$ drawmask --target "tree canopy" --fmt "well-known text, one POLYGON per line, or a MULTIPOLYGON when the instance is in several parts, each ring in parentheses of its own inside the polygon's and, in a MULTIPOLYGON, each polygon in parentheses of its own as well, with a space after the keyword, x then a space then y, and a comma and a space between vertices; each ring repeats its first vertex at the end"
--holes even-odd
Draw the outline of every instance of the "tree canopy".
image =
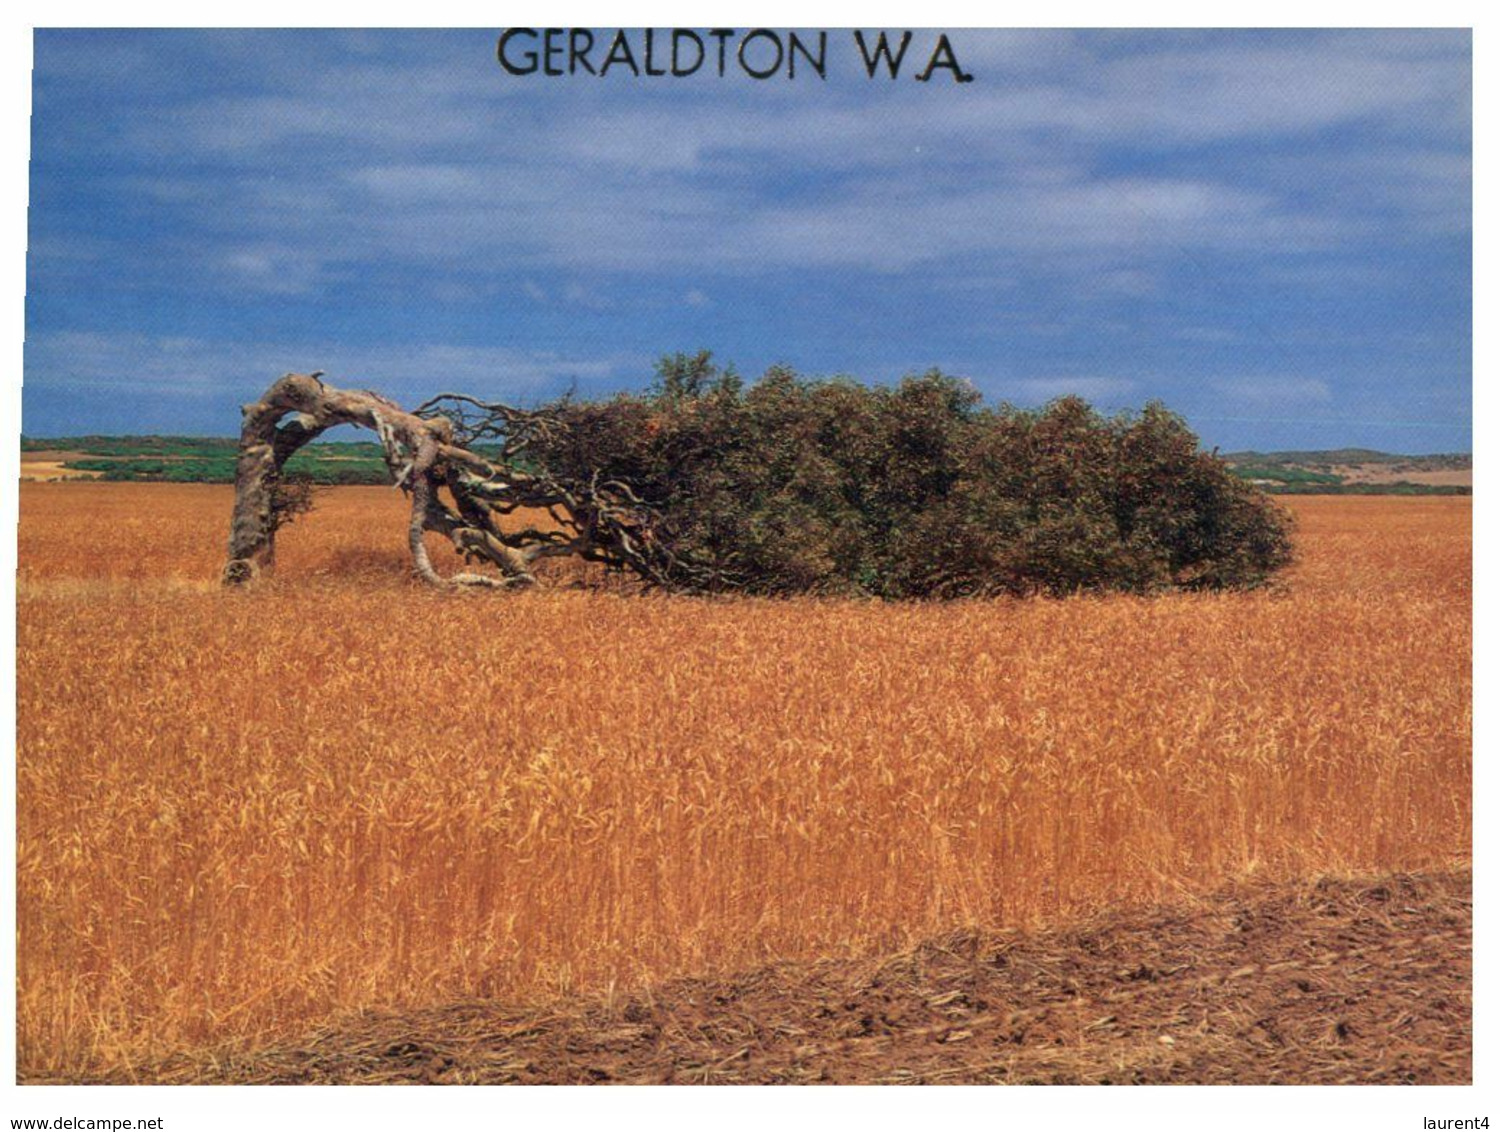
POLYGON ((354 423, 378 432, 393 480, 413 497, 411 547, 419 575, 437 584, 531 584, 536 559, 569 554, 634 574, 651 586, 674 591, 865 596, 888 599, 1258 587, 1291 560, 1290 518, 1280 507, 1201 446, 1182 418, 1155 402, 1136 413, 1103 416, 1078 397, 1062 397, 1037 410, 987 405, 969 383, 934 371, 885 387, 843 378, 809 380, 778 366, 750 384, 703 353, 665 357, 649 390, 602 400, 563 399, 529 410, 446 392, 408 413, 377 394, 334 389, 315 376, 287 375, 247 411, 237 475, 236 521, 226 581, 245 581, 270 560, 276 524, 289 515, 280 469, 297 449, 335 424, 354 423), (422 545, 422 531, 443 532, 470 562, 489 563, 501 572, 440 577, 422 545))

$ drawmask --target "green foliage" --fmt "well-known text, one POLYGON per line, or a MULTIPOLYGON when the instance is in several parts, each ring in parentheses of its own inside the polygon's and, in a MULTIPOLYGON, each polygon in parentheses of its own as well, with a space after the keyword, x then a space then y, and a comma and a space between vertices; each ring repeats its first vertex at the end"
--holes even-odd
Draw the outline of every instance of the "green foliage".
POLYGON ((55 439, 22 437, 22 451, 62 450, 80 452, 93 456, 116 457, 233 457, 238 443, 232 438, 143 435, 119 437, 89 435, 55 439))
POLYGON ((320 451, 318 446, 309 445, 296 453, 286 462, 285 471, 287 475, 300 477, 310 483, 320 485, 389 485, 392 480, 378 445, 350 446, 370 448, 370 454, 360 457, 346 457, 330 458, 320 451))
POLYGON ((657 380, 647 392, 655 398, 673 402, 686 398, 694 398, 717 392, 738 393, 743 386, 732 365, 723 371, 713 364, 711 351, 703 350, 691 355, 680 353, 664 356, 656 365, 657 380))
POLYGON ((303 475, 290 475, 283 473, 269 477, 270 499, 270 525, 272 532, 290 524, 313 509, 315 484, 310 477, 303 475))
MULTIPOLYGON (((235 478, 236 448, 234 442, 224 442, 228 450, 205 456, 173 454, 160 458, 133 456, 104 457, 95 456, 67 461, 64 466, 74 470, 100 472, 104 480, 133 482, 142 481, 184 483, 233 483, 235 478)), ((330 444, 308 446, 291 457, 285 469, 286 475, 317 485, 389 484, 390 478, 377 444, 330 444)), ((115 447, 123 451, 133 448, 132 438, 123 438, 115 447)))
POLYGON ((1242 464, 1233 467, 1234 473, 1244 479, 1270 482, 1278 484, 1312 485, 1319 484, 1336 485, 1344 482, 1341 476, 1329 473, 1318 472, 1294 466, 1242 464))
POLYGON ((1225 453, 1224 458, 1233 465, 1253 464, 1266 466, 1289 465, 1333 467, 1367 464, 1402 465, 1415 465, 1429 470, 1448 469, 1468 469, 1472 467, 1472 455, 1468 453, 1441 453, 1412 456, 1362 448, 1344 448, 1340 449, 1262 452, 1248 451, 1225 453))
POLYGON ((586 484, 595 475, 629 484, 658 513, 649 535, 670 551, 683 588, 733 588, 763 594, 834 593, 896 598, 1246 587, 1258 585, 1291 559, 1287 515, 1200 445, 1180 417, 1153 403, 1141 413, 1104 419, 1079 398, 1063 398, 1038 411, 985 407, 970 385, 933 371, 886 389, 843 379, 811 381, 777 367, 748 388, 702 355, 666 358, 651 392, 599 402, 564 401, 553 407, 570 426, 541 441, 531 454, 561 483, 586 484))
POLYGON ((1472 485, 1439 485, 1414 483, 1407 481, 1377 483, 1359 482, 1353 483, 1345 482, 1329 485, 1323 484, 1286 483, 1265 488, 1272 494, 1362 495, 1377 496, 1472 496, 1472 485))

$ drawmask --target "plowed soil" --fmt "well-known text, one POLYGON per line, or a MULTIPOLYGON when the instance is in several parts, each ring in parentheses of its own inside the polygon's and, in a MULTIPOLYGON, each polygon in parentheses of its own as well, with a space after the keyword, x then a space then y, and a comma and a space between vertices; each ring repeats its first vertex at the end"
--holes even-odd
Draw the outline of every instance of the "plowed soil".
POLYGON ((1291 884, 1243 883, 1206 900, 1101 916, 1059 931, 953 935, 885 959, 775 965, 725 978, 677 981, 638 995, 570 1000, 524 1010, 477 1002, 401 1014, 369 1013, 252 1055, 183 1059, 141 1071, 140 1080, 236 1083, 1468 1083, 1471 1079, 1471 873, 1467 870, 1291 884))

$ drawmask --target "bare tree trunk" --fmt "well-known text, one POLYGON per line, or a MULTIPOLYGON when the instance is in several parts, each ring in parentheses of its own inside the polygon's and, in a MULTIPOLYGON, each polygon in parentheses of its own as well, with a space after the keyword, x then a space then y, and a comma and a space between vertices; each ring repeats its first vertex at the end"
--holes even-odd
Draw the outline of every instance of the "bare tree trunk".
POLYGON ((236 494, 224 583, 238 586, 274 569, 277 520, 273 490, 287 459, 301 447, 335 425, 350 424, 369 429, 379 436, 394 482, 412 498, 408 538, 416 574, 431 584, 495 586, 533 581, 525 556, 499 541, 488 515, 471 515, 468 522, 452 512, 438 499, 437 488, 447 474, 446 461, 454 458, 493 472, 485 461, 451 445, 451 427, 445 417, 419 418, 373 392, 340 390, 321 381, 321 373, 306 375, 289 374, 273 384, 260 401, 244 405, 240 450, 236 468, 236 494), (448 535, 466 556, 487 558, 501 569, 504 579, 469 573, 443 579, 433 568, 422 536, 427 529, 448 535))
POLYGON ((276 531, 287 516, 277 502, 284 463, 299 449, 333 426, 351 424, 377 433, 393 482, 411 497, 408 543, 416 576, 435 586, 505 587, 534 584, 533 563, 543 557, 571 555, 614 569, 631 570, 649 585, 668 585, 669 571, 685 569, 654 534, 659 512, 624 483, 594 473, 585 481, 560 482, 545 471, 520 467, 521 454, 536 439, 563 435, 570 426, 562 409, 523 410, 445 392, 409 413, 377 393, 336 389, 315 374, 289 374, 274 383, 259 401, 245 405, 236 477, 236 493, 224 585, 242 585, 273 569, 276 531), (443 578, 433 566, 423 536, 430 531, 444 535, 467 563, 493 565, 501 575, 465 572, 443 578), (498 520, 522 510, 544 513, 550 521, 507 532, 498 520), (456 434, 469 443, 494 443, 500 455, 491 460, 455 442, 456 434))

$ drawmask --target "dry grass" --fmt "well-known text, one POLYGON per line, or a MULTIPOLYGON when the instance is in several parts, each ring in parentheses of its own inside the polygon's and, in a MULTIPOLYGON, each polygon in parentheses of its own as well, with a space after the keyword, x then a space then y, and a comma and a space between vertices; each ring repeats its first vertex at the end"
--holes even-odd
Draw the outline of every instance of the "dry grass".
POLYGON ((279 581, 249 595, 216 589, 230 503, 227 487, 32 483, 22 487, 18 629, 18 1061, 23 1078, 95 1074, 212 1043, 269 1041, 345 1008, 418 1006, 485 995, 525 1001, 785 958, 871 954, 966 925, 1018 926, 1216 886, 1227 878, 1427 868, 1468 857, 1471 832, 1469 499, 1296 499, 1303 559, 1283 593, 916 606, 633 598, 589 591, 439 595, 406 582, 400 498, 379 489, 339 489, 282 538, 279 581))
POLYGON ((1364 878, 1235 882, 1203 899, 1114 909, 1048 931, 951 931, 905 951, 863 959, 772 963, 716 978, 688 978, 655 984, 638 994, 608 992, 555 998, 529 1009, 504 1002, 471 999, 400 1011, 359 1011, 253 1051, 197 1050, 90 1080, 212 1084, 778 1084, 1035 1083, 1058 1084, 1466 1084, 1472 1082, 1472 876, 1468 869, 1364 878))

